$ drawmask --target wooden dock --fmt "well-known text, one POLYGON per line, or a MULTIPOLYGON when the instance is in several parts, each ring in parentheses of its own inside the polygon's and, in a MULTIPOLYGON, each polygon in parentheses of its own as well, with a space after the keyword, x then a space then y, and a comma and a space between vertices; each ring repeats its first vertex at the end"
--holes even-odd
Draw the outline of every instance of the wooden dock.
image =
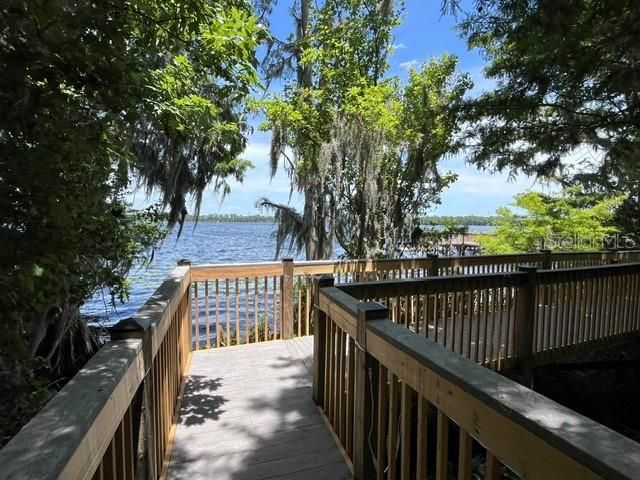
POLYGON ((352 479, 351 473, 311 396, 313 336, 294 339, 197 352, 193 353, 183 395, 167 479, 171 480, 224 479, 242 480, 273 479, 352 479))

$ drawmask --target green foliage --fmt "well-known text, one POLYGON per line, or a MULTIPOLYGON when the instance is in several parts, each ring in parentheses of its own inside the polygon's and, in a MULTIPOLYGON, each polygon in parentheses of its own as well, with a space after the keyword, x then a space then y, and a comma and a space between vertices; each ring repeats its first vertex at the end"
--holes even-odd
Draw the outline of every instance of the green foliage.
POLYGON ((624 200, 624 196, 616 196, 601 200, 595 196, 586 195, 578 188, 567 188, 558 194, 548 195, 532 192, 516 195, 514 204, 516 211, 503 206, 497 212, 497 225, 495 233, 477 236, 484 254, 519 253, 532 252, 544 248, 549 248, 555 251, 586 251, 603 249, 612 235, 619 233, 618 229, 611 224, 615 210, 624 200))
POLYGON ((172 225, 184 218, 187 197, 194 196, 197 206, 208 183, 224 193, 226 176, 241 178, 249 163, 238 158, 246 143, 243 101, 257 81, 255 48, 265 35, 245 0, 230 0, 219 2, 189 1, 57 2, 8 0, 0 6, 0 69, 0 267, 0 399, 1 436, 7 436, 39 405, 41 385, 34 371, 53 379, 70 376, 91 352, 84 325, 78 318, 78 308, 96 289, 107 288, 115 298, 126 299, 128 286, 126 274, 134 260, 151 256, 153 246, 166 234, 165 223, 172 225), (134 212, 125 197, 136 183, 161 194, 161 205, 134 212), (63 339, 79 343, 66 354, 60 347, 63 339))
POLYGON ((640 146, 640 53, 637 48, 637 21, 640 15, 640 3, 634 0, 623 0, 606 2, 586 0, 531 1, 525 0, 477 0, 468 12, 462 12, 459 0, 444 0, 444 6, 462 14, 459 29, 470 47, 481 49, 489 63, 484 74, 497 81, 495 88, 468 103, 465 143, 472 162, 480 166, 561 179, 565 185, 583 185, 587 192, 608 195, 614 192, 628 195, 617 218, 625 232, 639 233, 640 227, 634 219, 640 217, 640 186, 637 163, 640 146))
POLYGON ((296 68, 297 76, 287 83, 282 94, 255 103, 267 118, 261 128, 272 131, 271 164, 274 173, 282 161, 290 176, 292 190, 304 193, 305 201, 303 212, 263 199, 260 204, 274 211, 279 225, 277 255, 284 244, 306 251, 307 259, 326 258, 332 254, 334 242, 339 242, 349 258, 395 255, 428 206, 439 202, 439 193, 456 178, 450 174, 441 174, 437 168, 438 160, 452 150, 462 96, 470 87, 469 78, 455 74, 457 59, 449 54, 430 61, 410 74, 406 86, 397 78, 386 77, 393 28, 400 23, 402 3, 389 0, 327 0, 312 8, 310 0, 301 0, 297 37, 289 39, 267 62, 267 72, 282 74, 288 65, 296 68))

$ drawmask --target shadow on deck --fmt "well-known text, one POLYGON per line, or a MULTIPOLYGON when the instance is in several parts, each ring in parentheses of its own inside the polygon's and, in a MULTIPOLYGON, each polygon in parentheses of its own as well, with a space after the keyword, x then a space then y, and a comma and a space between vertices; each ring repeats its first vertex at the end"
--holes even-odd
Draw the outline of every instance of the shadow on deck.
POLYGON ((313 336, 296 339, 194 352, 185 386, 167 479, 234 479, 352 479, 351 473, 311 396, 311 371, 313 336))

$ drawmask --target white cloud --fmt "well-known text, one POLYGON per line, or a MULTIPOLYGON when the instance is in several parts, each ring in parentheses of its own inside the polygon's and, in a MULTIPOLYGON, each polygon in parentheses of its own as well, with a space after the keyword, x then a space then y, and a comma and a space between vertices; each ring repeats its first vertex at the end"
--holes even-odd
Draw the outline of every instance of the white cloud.
POLYGON ((413 60, 406 61, 399 64, 399 67, 408 71, 419 67, 421 63, 418 59, 411 59, 413 60))
POLYGON ((393 44, 392 47, 393 50, 405 49, 408 47, 403 43, 396 43, 398 44, 393 44))

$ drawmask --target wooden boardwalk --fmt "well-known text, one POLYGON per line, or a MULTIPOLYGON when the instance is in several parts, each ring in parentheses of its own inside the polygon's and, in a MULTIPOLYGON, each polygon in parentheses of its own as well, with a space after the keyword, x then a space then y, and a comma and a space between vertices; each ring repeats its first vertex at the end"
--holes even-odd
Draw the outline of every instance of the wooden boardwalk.
POLYGON ((184 391, 167 480, 225 479, 234 480, 275 479, 352 479, 350 471, 311 396, 311 373, 313 336, 293 339, 194 352, 184 391))

